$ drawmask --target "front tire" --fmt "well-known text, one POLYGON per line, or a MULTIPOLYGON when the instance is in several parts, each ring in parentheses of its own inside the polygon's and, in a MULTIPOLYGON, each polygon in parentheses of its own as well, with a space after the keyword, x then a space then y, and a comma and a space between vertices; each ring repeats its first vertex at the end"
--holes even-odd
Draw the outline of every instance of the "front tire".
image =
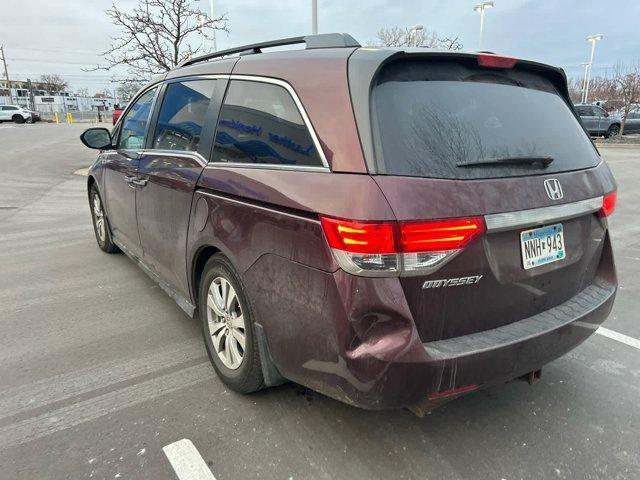
POLYGON ((241 279, 227 258, 221 254, 216 254, 207 261, 202 274, 199 290, 199 312, 202 323, 204 341, 209 358, 220 379, 231 389, 239 393, 251 393, 264 387, 264 381, 259 353, 254 330, 254 312, 241 279))
POLYGON ((100 249, 107 253, 117 253, 121 250, 113 243, 108 222, 101 197, 95 184, 93 184, 90 189, 89 200, 93 226, 96 240, 100 249))

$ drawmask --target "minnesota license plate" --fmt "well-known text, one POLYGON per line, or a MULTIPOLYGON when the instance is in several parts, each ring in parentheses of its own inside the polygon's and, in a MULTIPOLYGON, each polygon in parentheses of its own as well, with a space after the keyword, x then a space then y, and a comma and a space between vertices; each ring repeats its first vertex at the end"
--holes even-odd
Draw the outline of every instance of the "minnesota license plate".
POLYGON ((523 269, 530 269, 564 259, 566 255, 563 233, 563 227, 561 223, 520 232, 523 269))

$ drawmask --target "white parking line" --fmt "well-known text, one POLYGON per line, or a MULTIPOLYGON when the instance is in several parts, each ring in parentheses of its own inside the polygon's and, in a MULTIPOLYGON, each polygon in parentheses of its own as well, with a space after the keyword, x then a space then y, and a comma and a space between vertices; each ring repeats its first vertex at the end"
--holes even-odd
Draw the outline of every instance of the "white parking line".
POLYGON ((164 452, 172 466, 179 480, 216 480, 213 474, 196 448, 189 439, 183 439, 163 447, 164 452))
POLYGON ((640 350, 640 340, 634 338, 620 333, 606 328, 601 326, 596 332, 597 333, 604 336, 640 350))

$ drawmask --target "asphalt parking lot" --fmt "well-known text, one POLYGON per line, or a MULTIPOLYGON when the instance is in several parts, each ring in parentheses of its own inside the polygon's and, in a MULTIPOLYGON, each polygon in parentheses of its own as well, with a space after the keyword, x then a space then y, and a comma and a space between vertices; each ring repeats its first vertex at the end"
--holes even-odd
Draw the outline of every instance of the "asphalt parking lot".
POLYGON ((0 451, 0 479, 108 479, 119 478, 172 479, 177 477, 162 448, 184 438, 191 440, 218 480, 254 478, 277 479, 528 479, 533 478, 640 479, 640 350, 632 339, 640 339, 640 146, 605 147, 601 150, 619 182, 619 204, 611 222, 620 286, 617 302, 605 328, 626 336, 618 340, 597 334, 568 355, 547 366, 537 385, 515 382, 463 397, 420 419, 406 411, 373 412, 358 410, 290 383, 246 397, 228 391, 216 377, 206 357, 198 322, 190 319, 144 273, 123 255, 106 255, 97 248, 92 232, 83 176, 73 173, 91 163, 95 154, 81 145, 77 137, 86 126, 45 124, 23 125, 1 124, 0 129, 0 451))

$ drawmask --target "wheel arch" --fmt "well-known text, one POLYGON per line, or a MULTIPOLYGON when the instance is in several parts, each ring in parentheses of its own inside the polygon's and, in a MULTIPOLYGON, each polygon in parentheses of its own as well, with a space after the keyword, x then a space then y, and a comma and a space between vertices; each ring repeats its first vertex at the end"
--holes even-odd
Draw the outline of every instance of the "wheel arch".
MULTIPOLYGON (((260 357, 263 376, 265 386, 274 386, 279 385, 288 381, 280 372, 276 366, 270 353, 266 334, 263 327, 258 318, 254 321, 256 340, 260 357)), ((191 293, 196 307, 195 311, 198 312, 198 295, 203 271, 206 264, 211 257, 219 253, 223 255, 233 264, 228 255, 221 249, 211 244, 206 244, 198 248, 191 261, 190 283, 191 293)))
POLYGON ((87 193, 90 194, 91 189, 93 185, 97 183, 95 178, 93 175, 89 175, 87 179, 87 193))
POLYGON ((207 262, 212 256, 218 253, 223 253, 220 249, 212 245, 202 245, 196 252, 191 261, 190 282, 191 294, 197 308, 198 302, 198 297, 200 281, 202 276, 202 273, 207 262))

